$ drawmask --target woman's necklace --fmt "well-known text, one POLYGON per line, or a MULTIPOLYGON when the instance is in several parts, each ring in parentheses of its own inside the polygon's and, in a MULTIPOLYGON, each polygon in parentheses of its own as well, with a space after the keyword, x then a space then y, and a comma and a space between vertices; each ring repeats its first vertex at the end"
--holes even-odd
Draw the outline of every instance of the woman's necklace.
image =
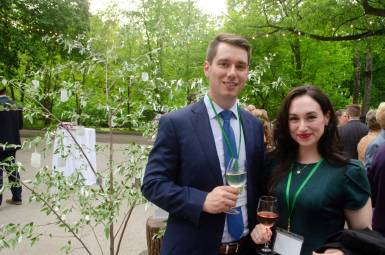
POLYGON ((297 167, 296 169, 296 173, 298 174, 301 174, 302 171, 310 165, 308 164, 305 165, 301 167, 297 167))

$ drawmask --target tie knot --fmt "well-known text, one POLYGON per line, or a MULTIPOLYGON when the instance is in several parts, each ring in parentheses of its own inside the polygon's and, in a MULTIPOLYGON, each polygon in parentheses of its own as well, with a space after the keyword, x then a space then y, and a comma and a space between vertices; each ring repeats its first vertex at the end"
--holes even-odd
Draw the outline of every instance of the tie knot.
POLYGON ((225 121, 230 120, 233 114, 232 111, 228 110, 223 110, 220 114, 223 120, 225 121))

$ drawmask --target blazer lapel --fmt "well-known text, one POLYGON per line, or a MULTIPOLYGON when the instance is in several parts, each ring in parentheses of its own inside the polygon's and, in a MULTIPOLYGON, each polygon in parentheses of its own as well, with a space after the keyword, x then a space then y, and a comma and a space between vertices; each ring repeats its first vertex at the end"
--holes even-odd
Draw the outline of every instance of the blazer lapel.
POLYGON ((213 174, 219 185, 223 185, 223 182, 218 155, 216 149, 216 147, 212 131, 208 114, 203 100, 202 99, 192 107, 193 116, 192 123, 196 131, 196 135, 198 139, 207 161, 209 162, 210 169, 212 174, 213 174))
MULTIPOLYGON (((247 186, 247 209, 249 217, 253 217, 254 211, 252 204, 255 203, 255 187, 253 187, 255 180, 253 180, 257 175, 253 175, 252 171, 253 167, 253 161, 257 160, 254 154, 254 143, 255 135, 252 133, 256 131, 255 130, 252 125, 249 118, 248 118, 243 110, 240 111, 243 132, 244 136, 245 148, 246 159, 247 181, 248 185, 247 186)), ((249 226, 250 227, 254 227, 250 225, 250 223, 253 221, 249 220, 249 226)))
POLYGON ((247 167, 247 171, 250 172, 251 161, 256 159, 253 159, 253 153, 252 155, 253 149, 253 136, 252 132, 253 128, 249 120, 246 116, 242 109, 240 112, 241 117, 242 129, 244 137, 245 148, 246 158, 247 167))

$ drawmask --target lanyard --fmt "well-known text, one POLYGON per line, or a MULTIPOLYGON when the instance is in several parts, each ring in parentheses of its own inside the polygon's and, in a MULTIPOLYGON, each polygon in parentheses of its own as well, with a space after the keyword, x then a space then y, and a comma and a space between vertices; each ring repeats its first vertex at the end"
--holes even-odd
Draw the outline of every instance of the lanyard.
POLYGON ((293 213, 294 208, 297 200, 304 187, 308 182, 315 172, 316 172, 320 165, 323 161, 322 157, 312 169, 305 179, 301 184, 297 191, 295 192, 294 197, 292 203, 290 203, 290 198, 289 196, 291 183, 293 168, 291 165, 291 169, 288 175, 288 178, 286 188, 286 202, 289 213, 288 220, 288 231, 290 231, 290 224, 293 213))
POLYGON ((237 154, 234 153, 231 147, 229 139, 227 135, 224 130, 222 122, 220 121, 221 119, 214 106, 212 101, 211 97, 208 97, 212 108, 215 114, 215 117, 221 129, 222 135, 224 138, 226 145, 226 146, 229 150, 231 159, 232 158, 234 158, 234 155, 238 155, 239 158, 239 155, 242 138, 242 127, 241 123, 239 105, 237 105, 238 116, 239 126, 239 136, 238 149, 237 154))

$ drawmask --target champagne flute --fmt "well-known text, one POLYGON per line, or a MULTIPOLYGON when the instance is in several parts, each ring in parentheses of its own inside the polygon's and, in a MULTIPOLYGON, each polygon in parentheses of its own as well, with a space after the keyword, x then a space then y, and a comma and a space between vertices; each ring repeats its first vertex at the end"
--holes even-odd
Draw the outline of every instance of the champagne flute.
MULTIPOLYGON (((229 163, 226 169, 225 173, 225 177, 226 181, 229 186, 237 188, 241 188, 245 185, 246 181, 246 175, 245 164, 239 164, 239 160, 234 158, 232 158, 229 163)), ((228 211, 225 213, 234 214, 239 214, 239 211, 234 208, 233 208, 228 211)))
MULTIPOLYGON (((257 217, 260 223, 266 227, 266 230, 274 225, 278 219, 279 215, 278 216, 277 205, 277 201, 276 197, 272 196, 261 196, 258 203, 257 213, 257 217)), ((263 248, 259 249, 264 254, 272 254, 272 250, 268 247, 269 242, 265 243, 263 248)))

